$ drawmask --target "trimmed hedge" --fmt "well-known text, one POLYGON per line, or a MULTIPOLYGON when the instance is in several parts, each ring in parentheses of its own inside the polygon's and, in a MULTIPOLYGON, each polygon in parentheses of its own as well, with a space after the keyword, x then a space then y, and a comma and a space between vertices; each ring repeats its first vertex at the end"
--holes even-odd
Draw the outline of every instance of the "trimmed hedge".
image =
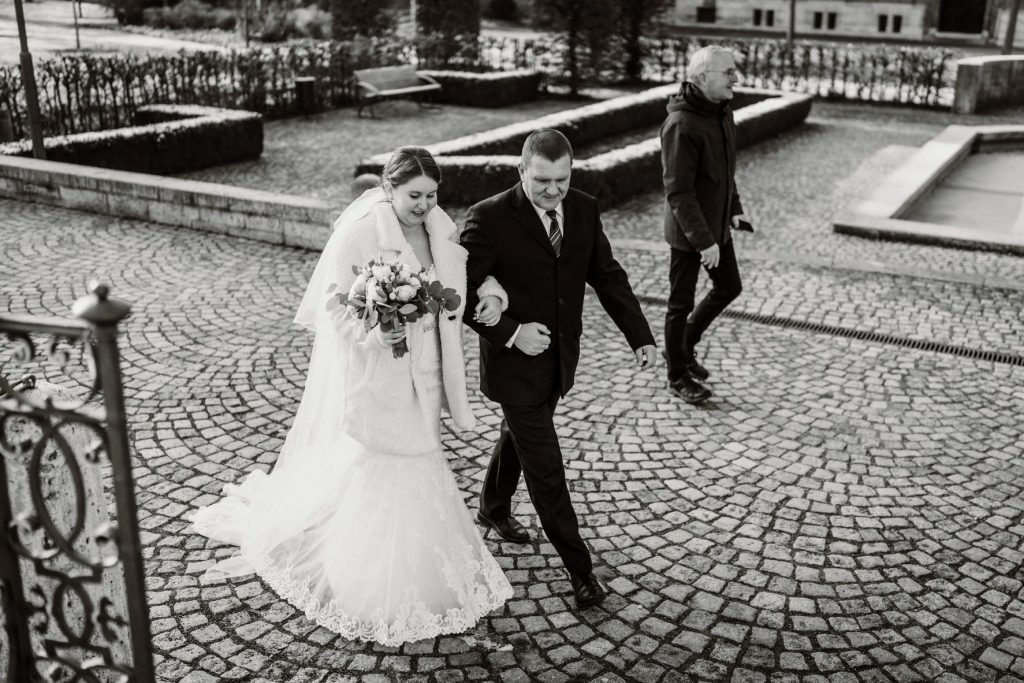
MULTIPOLYGON (((258 113, 190 105, 154 105, 139 108, 135 116, 135 126, 104 131, 45 138, 47 160, 159 175, 171 175, 225 163, 258 158, 263 148, 263 119, 258 113)), ((0 154, 27 157, 32 156, 31 141, 20 141, 0 146, 0 154)))
POLYGON ((495 108, 536 100, 542 76, 538 71, 523 69, 509 72, 480 73, 461 71, 423 70, 420 71, 432 77, 442 85, 442 89, 436 98, 438 102, 476 107, 495 108))
MULTIPOLYGON (((439 189, 440 201, 453 205, 469 205, 512 186, 518 179, 517 164, 523 140, 532 131, 545 127, 559 128, 578 147, 606 136, 620 134, 628 130, 655 124, 664 119, 666 99, 678 88, 674 85, 656 88, 637 94, 496 129, 487 132, 427 146, 439 164, 444 180, 439 189)), ((662 188, 660 138, 652 138, 617 150, 574 162, 572 185, 599 198, 603 206, 610 206, 640 194, 662 188)), ((811 109, 810 96, 771 91, 738 89, 736 99, 737 145, 743 148, 796 126, 805 120, 811 109)), ((358 165, 356 173, 380 173, 388 155, 379 155, 365 160, 358 165)))

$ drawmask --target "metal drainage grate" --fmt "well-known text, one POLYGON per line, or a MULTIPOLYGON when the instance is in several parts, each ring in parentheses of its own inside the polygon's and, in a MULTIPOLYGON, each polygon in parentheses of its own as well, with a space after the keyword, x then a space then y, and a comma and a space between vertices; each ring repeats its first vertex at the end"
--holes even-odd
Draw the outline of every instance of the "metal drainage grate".
MULTIPOLYGON (((1011 353, 991 351, 917 339, 910 339, 889 334, 844 328, 837 326, 741 311, 727 310, 722 315, 729 318, 747 321, 772 326, 826 334, 858 340, 879 343, 979 360, 1024 367, 1024 356, 1011 353)), ((644 303, 666 306, 667 298, 642 295, 637 298, 644 303)))

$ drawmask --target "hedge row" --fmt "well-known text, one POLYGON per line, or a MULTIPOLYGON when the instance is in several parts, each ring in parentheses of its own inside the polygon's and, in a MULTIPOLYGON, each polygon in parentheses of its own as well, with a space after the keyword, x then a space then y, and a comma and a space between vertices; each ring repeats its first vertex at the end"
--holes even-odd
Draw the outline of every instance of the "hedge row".
MULTIPOLYGON (((263 150, 263 118, 257 113, 200 106, 174 105, 154 105, 138 109, 135 118, 135 126, 104 131, 45 138, 47 160, 159 175, 172 175, 215 165, 258 158, 263 150)), ((0 145, 0 154, 27 157, 32 156, 31 140, 0 145)))
MULTIPOLYGON (((638 128, 656 124, 664 118, 667 97, 676 91, 678 86, 670 85, 653 88, 634 95, 616 98, 465 136, 426 146, 434 156, 518 155, 527 136, 535 130, 542 128, 554 128, 566 135, 575 148, 638 128)), ((386 153, 363 160, 358 166, 356 174, 380 172, 388 157, 386 153)))
MULTIPOLYGON (((512 186, 519 177, 516 168, 523 139, 532 131, 544 127, 553 127, 577 137, 569 139, 578 147, 601 138, 599 130, 610 136, 657 123, 664 119, 667 96, 675 91, 675 85, 651 89, 642 93, 485 132, 429 146, 442 170, 443 180, 439 192, 441 202, 452 205, 468 205, 512 186)), ((573 168, 573 186, 598 197, 603 206, 613 205, 636 195, 661 189, 660 139, 654 138, 587 159, 576 159, 573 168)), ((737 144, 742 148, 799 125, 808 116, 811 106, 811 97, 774 91, 740 90, 736 97, 737 144)), ((388 155, 378 155, 359 163, 356 173, 379 173, 388 155)))
POLYGON ((476 107, 497 108, 531 101, 537 98, 542 74, 536 71, 523 69, 507 72, 483 73, 460 71, 425 70, 419 71, 432 77, 442 85, 441 91, 435 100, 445 103, 476 107))

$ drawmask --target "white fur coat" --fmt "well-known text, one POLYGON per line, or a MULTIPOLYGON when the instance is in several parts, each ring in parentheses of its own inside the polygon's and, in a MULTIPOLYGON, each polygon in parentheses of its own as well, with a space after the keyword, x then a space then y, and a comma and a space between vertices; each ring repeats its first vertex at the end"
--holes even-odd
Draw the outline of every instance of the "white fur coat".
MULTIPOLYGON (((394 358, 390 347, 383 346, 373 332, 366 334, 360 320, 349 317, 338 321, 338 331, 348 338, 344 431, 373 451, 389 454, 414 454, 440 448, 440 410, 444 404, 457 427, 468 431, 475 426, 475 418, 469 405, 466 386, 462 317, 466 300, 466 269, 467 251, 459 245, 456 225, 442 209, 436 208, 427 216, 426 227, 437 279, 445 286, 455 289, 462 301, 456 311, 441 310, 438 316, 441 356, 441 392, 437 386, 437 369, 431 358, 422 355, 424 328, 422 321, 406 326, 409 352, 401 358, 394 358)), ((344 227, 341 272, 351 272, 351 265, 361 266, 380 254, 387 260, 397 257, 416 271, 422 267, 389 204, 378 201, 367 214, 344 227)), ((492 294, 501 297, 503 307, 507 306, 507 295, 492 278, 477 291, 482 295, 492 294)), ((337 284, 347 288, 351 282, 337 284)))

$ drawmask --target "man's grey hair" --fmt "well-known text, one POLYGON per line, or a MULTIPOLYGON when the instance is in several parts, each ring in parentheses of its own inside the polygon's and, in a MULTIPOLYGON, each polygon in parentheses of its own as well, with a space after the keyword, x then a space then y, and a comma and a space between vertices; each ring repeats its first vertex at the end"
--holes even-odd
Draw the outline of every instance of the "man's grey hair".
POLYGON ((735 55, 733 51, 720 45, 709 45, 701 48, 692 54, 689 60, 686 73, 686 79, 692 82, 700 76, 710 70, 712 62, 715 56, 719 54, 725 54, 732 57, 735 62, 735 55))

